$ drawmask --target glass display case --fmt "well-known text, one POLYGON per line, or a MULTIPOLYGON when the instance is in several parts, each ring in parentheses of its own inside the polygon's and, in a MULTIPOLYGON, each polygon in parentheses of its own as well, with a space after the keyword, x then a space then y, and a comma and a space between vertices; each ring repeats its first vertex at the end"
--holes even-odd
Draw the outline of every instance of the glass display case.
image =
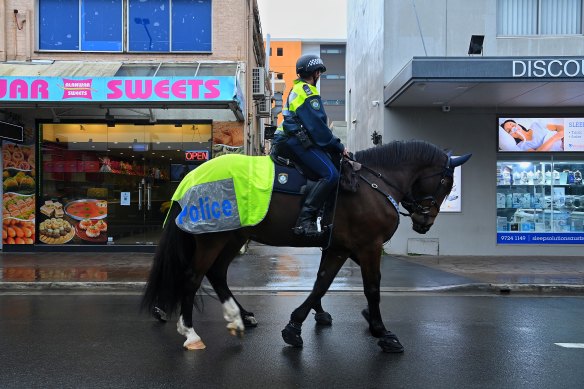
POLYGON ((497 192, 496 197, 497 219, 497 243, 503 244, 584 244, 584 187, 582 177, 584 170, 584 161, 554 160, 550 157, 548 160, 526 161, 497 161, 497 192))

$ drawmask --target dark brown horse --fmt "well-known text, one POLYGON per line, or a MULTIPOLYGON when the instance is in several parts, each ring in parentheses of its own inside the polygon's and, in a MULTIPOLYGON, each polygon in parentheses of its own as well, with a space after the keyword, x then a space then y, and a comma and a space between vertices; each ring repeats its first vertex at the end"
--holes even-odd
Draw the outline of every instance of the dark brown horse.
POLYGON ((180 315, 177 326, 178 332, 187 338, 183 346, 189 349, 198 349, 206 347, 192 327, 192 310, 196 292, 206 275, 222 303, 227 326, 232 332, 243 331, 245 325, 255 325, 255 318, 235 300, 226 283, 228 266, 246 241, 250 239, 267 245, 295 247, 318 246, 325 247, 313 290, 304 302, 292 312, 290 321, 282 332, 285 343, 295 346, 302 346, 301 327, 311 309, 315 309, 317 322, 330 325, 332 318, 322 308, 321 301, 346 259, 350 258, 361 266, 364 291, 369 306, 363 313, 372 335, 379 339, 378 345, 386 352, 402 352, 403 348, 395 334, 387 330, 382 320, 380 309, 380 261, 383 244, 393 236, 399 224, 399 202, 407 210, 415 231, 422 233, 428 232, 438 214, 440 205, 452 189, 454 168, 467 161, 471 155, 454 158, 434 145, 422 141, 396 142, 358 152, 354 156, 362 169, 356 171, 343 168, 344 182, 357 179, 358 185, 353 185, 353 190, 339 190, 330 242, 308 241, 292 233, 301 203, 300 196, 274 192, 265 219, 255 226, 228 231, 193 235, 179 229, 174 221, 181 211, 180 205, 173 201, 154 260, 142 302, 142 307, 151 310, 156 306, 172 314, 180 303, 180 315))

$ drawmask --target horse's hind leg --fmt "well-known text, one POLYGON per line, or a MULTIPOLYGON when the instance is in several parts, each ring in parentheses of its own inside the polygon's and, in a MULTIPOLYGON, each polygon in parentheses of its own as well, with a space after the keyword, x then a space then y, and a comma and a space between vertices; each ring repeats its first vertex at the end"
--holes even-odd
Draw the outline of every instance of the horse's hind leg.
POLYGON ((177 331, 187 338, 183 345, 186 348, 190 350, 206 348, 201 339, 194 330, 192 317, 195 295, 200 286, 205 275, 224 247, 228 240, 226 233, 201 234, 195 236, 196 244, 196 248, 192 265, 185 277, 185 282, 184 293, 181 300, 181 313, 177 325, 177 331))
POLYGON ((234 297, 227 284, 227 272, 230 264, 240 251, 247 238, 240 236, 234 236, 227 244, 206 275, 218 296, 224 308, 224 317, 229 322, 228 327, 232 333, 241 330, 240 325, 240 320, 244 327, 257 327, 257 322, 252 312, 247 312, 234 297))
POLYGON ((301 327, 311 309, 319 309, 316 313, 325 313, 322 309, 321 300, 328 290, 335 277, 349 255, 343 251, 329 249, 324 251, 321 258, 321 262, 315 283, 311 292, 305 301, 297 308, 292 312, 290 321, 282 332, 282 337, 286 343, 296 347, 303 346, 303 341, 301 337, 301 327))
POLYGON ((177 324, 177 332, 187 338, 182 346, 190 350, 203 349, 206 347, 197 333, 193 330, 192 315, 193 306, 196 292, 202 280, 203 276, 198 276, 192 271, 187 277, 181 304, 181 314, 179 317, 177 324))

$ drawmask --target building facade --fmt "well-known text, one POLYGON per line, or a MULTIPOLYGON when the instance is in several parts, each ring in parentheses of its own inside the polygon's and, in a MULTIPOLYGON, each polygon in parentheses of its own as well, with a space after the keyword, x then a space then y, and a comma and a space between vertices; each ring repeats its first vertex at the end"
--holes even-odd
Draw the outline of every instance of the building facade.
POLYGON ((352 151, 373 147, 371 134, 375 131, 382 135, 382 141, 422 139, 451 150, 455 154, 473 153, 472 159, 460 169, 455 212, 441 212, 433 228, 425 235, 417 235, 405 220, 385 248, 387 252, 399 254, 411 253, 453 255, 580 255, 583 242, 584 194, 581 177, 584 164, 582 123, 584 102, 583 7, 582 0, 555 1, 477 0, 420 0, 409 2, 394 0, 357 0, 348 3, 347 74, 347 101, 348 143, 352 151), (513 135, 517 130, 509 119, 523 126, 520 132, 525 139, 513 135), (534 142, 537 134, 541 134, 541 145, 534 142))
POLYGON ((312 54, 320 56, 327 67, 327 71, 321 77, 317 86, 319 88, 329 121, 329 127, 334 121, 345 122, 345 56, 346 44, 344 40, 325 40, 309 39, 297 40, 276 39, 270 40, 269 57, 269 65, 275 79, 285 80, 284 97, 284 102, 297 76, 295 68, 296 61, 301 55, 312 54))
POLYGON ((3 250, 79 250, 101 246, 117 250, 154 250, 170 198, 183 175, 210 158, 226 153, 236 152, 254 155, 261 153, 263 119, 257 113, 257 106, 269 90, 256 92, 255 70, 265 66, 265 54, 258 8, 255 0, 114 0, 106 2, 83 0, 62 1, 46 0, 2 0, 0 6, 0 79, 0 128, 3 180, 2 204, 3 212, 3 250))

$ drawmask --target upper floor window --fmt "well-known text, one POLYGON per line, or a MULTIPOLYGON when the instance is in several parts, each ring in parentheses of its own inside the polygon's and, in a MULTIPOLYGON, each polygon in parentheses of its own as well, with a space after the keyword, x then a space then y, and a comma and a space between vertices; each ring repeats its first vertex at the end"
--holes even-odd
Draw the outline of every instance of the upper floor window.
POLYGON ((327 100, 322 100, 323 105, 345 105, 345 100, 341 99, 333 100, 335 99, 331 99, 327 100))
POLYGON ((211 0, 39 0, 39 49, 53 51, 98 51, 121 52, 210 52, 212 48, 211 43, 211 0), (127 33, 124 42, 124 29, 127 33))
POLYGON ((321 48, 321 54, 343 54, 344 52, 344 48, 321 48))
POLYGON ((283 56, 283 48, 277 48, 277 56, 283 56))
POLYGON ((321 76, 324 78, 330 80, 343 80, 345 79, 345 75, 333 74, 328 74, 326 73, 321 76))
POLYGON ((498 0, 497 7, 497 35, 502 36, 556 35, 569 35, 582 34, 582 0, 498 0))

